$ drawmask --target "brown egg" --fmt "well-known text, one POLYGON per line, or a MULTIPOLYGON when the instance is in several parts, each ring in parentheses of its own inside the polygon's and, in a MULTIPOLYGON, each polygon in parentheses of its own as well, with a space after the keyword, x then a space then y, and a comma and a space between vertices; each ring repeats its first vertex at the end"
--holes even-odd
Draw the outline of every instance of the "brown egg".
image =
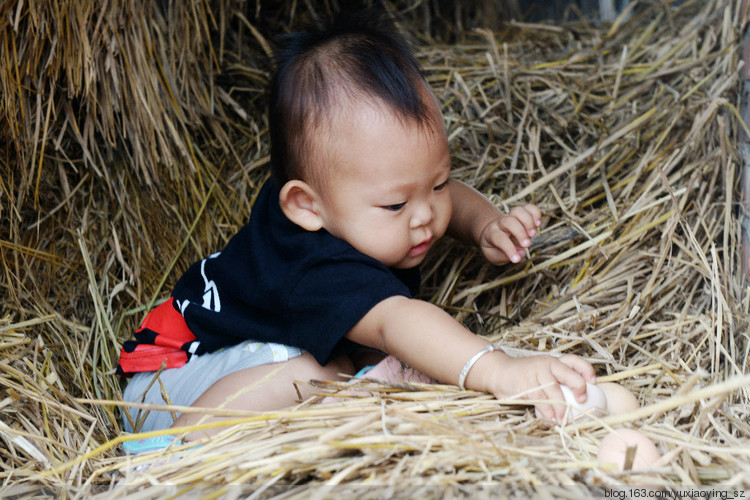
POLYGON ((610 463, 615 465, 618 471, 622 471, 626 469, 627 448, 634 447, 636 451, 629 470, 642 470, 651 468, 656 461, 662 456, 653 442, 647 436, 640 432, 632 429, 619 429, 609 433, 601 442, 598 449, 597 458, 600 464, 610 463))
POLYGON ((639 402, 632 392, 616 383, 599 383, 598 386, 602 391, 606 397, 608 413, 612 415, 627 413, 640 407, 639 402))

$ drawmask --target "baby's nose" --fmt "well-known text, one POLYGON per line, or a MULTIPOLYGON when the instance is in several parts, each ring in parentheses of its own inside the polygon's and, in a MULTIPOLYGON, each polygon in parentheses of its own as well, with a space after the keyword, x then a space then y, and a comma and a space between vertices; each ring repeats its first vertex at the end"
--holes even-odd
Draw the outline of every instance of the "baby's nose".
POLYGON ((411 228, 417 228, 429 224, 432 220, 434 216, 434 211, 432 205, 429 203, 420 203, 416 208, 411 219, 411 228))

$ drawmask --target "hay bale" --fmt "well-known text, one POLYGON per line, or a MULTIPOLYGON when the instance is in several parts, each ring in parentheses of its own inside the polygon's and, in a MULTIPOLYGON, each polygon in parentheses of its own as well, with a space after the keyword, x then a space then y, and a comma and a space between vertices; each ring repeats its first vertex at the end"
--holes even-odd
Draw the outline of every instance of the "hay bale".
MULTIPOLYGON (((500 485, 513 496, 526 497, 548 484, 547 496, 586 495, 589 487, 632 484, 748 486, 747 299, 739 263, 737 108, 739 42, 745 21, 737 0, 690 1, 677 5, 640 5, 608 26, 509 24, 503 31, 468 33, 461 43, 423 45, 421 57, 430 82, 442 102, 454 158, 454 175, 475 186, 501 205, 524 201, 537 203, 545 214, 545 228, 525 263, 497 269, 484 263, 475 251, 445 240, 424 265, 425 295, 482 335, 517 352, 577 353, 594 361, 600 380, 617 380, 639 396, 641 411, 549 430, 525 407, 448 386, 393 386, 371 382, 317 384, 322 397, 357 388, 367 395, 326 405, 312 399, 286 411, 256 414, 225 413, 237 424, 199 449, 177 449, 133 459, 119 455, 118 382, 111 373, 115 351, 153 301, 165 296, 171 283, 194 258, 216 248, 242 224, 267 169, 264 119, 253 103, 264 77, 259 64, 231 59, 231 75, 249 86, 244 94, 217 87, 212 98, 178 106, 177 135, 203 154, 182 156, 171 131, 152 144, 138 163, 132 150, 109 163, 103 151, 77 163, 64 158, 77 148, 119 151, 106 141, 79 141, 71 132, 76 119, 54 128, 45 124, 65 115, 66 95, 40 94, 39 105, 7 104, 21 94, 12 71, 3 66, 3 118, 14 125, 0 139, 13 160, 3 164, 0 240, 4 300, 0 323, 0 456, 5 494, 43 485, 52 491, 113 496, 239 493, 240 484, 262 497, 374 495, 437 497, 444 494, 488 496, 500 485), (597 443, 613 425, 636 426, 657 442, 666 459, 648 474, 602 470, 595 461, 597 443), (189 110, 207 102, 216 107, 193 123, 189 110), (232 114, 232 101, 252 109, 243 120, 232 114), (45 136, 66 139, 51 149, 45 136), (147 156, 170 150, 173 160, 147 156), (184 157, 195 173, 185 176, 184 157), (155 178, 169 181, 146 187, 155 178)), ((29 31, 54 11, 20 2, 1 16, 4 40, 22 40, 14 20, 29 31)), ((239 41, 237 15, 226 12, 227 23, 216 22, 232 50, 250 43, 260 50, 261 31, 239 41)), ((186 78, 176 57, 170 70, 185 77, 178 104, 206 91, 205 76, 186 78)), ((132 13, 143 33, 170 33, 165 18, 132 13)), ((71 19, 100 19, 61 1, 71 19)), ((115 137, 125 129, 90 131, 80 137, 115 137)), ((50 42, 35 54, 57 54, 50 42)), ((185 47, 207 55, 206 44, 185 47)))

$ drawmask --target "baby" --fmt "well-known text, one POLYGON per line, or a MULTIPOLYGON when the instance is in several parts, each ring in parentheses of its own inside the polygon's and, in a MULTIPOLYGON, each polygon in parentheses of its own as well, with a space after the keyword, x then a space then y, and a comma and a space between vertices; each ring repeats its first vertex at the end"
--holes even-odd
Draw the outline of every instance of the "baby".
MULTIPOLYGON (((153 372, 137 373, 125 390, 125 400, 162 404, 164 391, 172 404, 206 408, 269 410, 290 406, 308 393, 297 394, 293 380, 332 379, 357 370, 363 348, 390 354, 433 379, 505 398, 518 394, 533 400, 564 401, 559 383, 570 387, 578 401, 586 400, 586 382, 594 382, 594 369, 583 359, 574 355, 512 358, 466 329, 438 306, 413 298, 419 285, 418 267, 436 241, 446 234, 477 245, 486 259, 495 264, 518 263, 541 225, 541 211, 531 204, 502 214, 476 190, 450 177, 450 152, 438 102, 423 77, 415 58, 384 12, 372 12, 340 17, 326 28, 282 37, 279 41, 269 105, 272 174, 259 193, 249 221, 222 251, 194 264, 177 283, 172 299, 150 314, 141 329, 154 338, 176 328, 186 335, 176 345, 194 354, 186 364, 160 372, 160 383, 152 383, 153 372)), ((137 426, 144 431, 220 419, 198 413, 183 413, 173 422, 169 412, 152 412, 137 426)), ((561 421, 566 406, 542 402, 535 405, 544 418, 561 421)), ((216 431, 187 434, 187 441, 216 431)))

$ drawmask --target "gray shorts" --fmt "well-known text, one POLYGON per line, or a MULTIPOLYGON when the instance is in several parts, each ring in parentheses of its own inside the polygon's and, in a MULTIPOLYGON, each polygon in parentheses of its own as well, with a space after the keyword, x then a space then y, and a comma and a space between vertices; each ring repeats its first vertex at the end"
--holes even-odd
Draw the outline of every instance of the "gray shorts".
MULTIPOLYGON (((303 351, 299 348, 278 344, 246 341, 236 345, 198 356, 194 356, 182 367, 164 370, 159 376, 159 380, 154 380, 155 372, 145 372, 134 375, 123 392, 124 401, 162 405, 167 403, 162 396, 162 385, 172 405, 189 406, 214 383, 228 374, 244 369, 267 364, 287 361, 301 355, 303 351)), ((173 421, 173 414, 168 411, 150 411, 127 408, 134 422, 145 417, 138 431, 144 432, 169 428, 173 421)), ((127 432, 135 432, 125 416, 124 427, 127 432)))

